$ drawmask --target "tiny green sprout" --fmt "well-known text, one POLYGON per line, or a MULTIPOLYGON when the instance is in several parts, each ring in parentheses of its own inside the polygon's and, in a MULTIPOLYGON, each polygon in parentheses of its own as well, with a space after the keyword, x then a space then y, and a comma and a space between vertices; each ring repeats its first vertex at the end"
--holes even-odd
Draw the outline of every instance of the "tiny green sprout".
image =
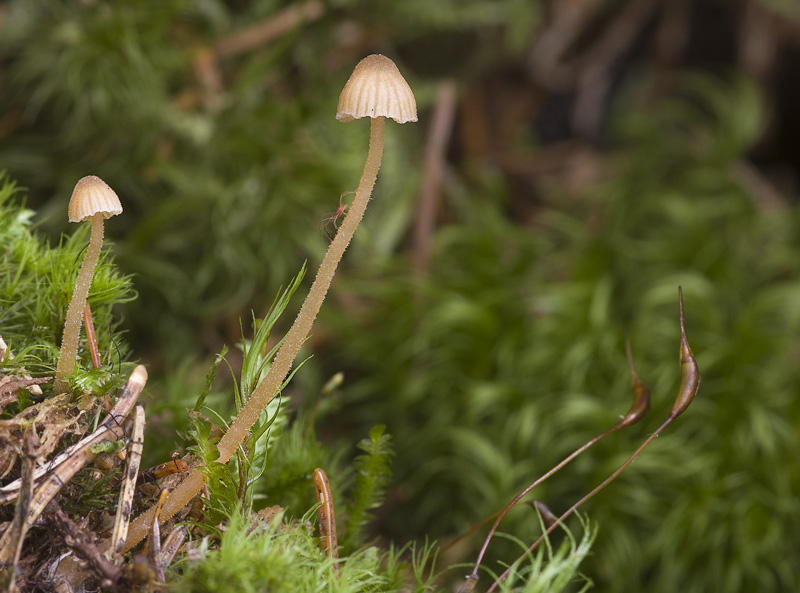
POLYGON ((70 222, 91 221, 91 234, 88 248, 79 272, 72 298, 68 306, 54 386, 54 394, 66 393, 69 388, 68 378, 74 373, 83 311, 86 303, 94 272, 101 250, 104 232, 104 220, 122 213, 122 207, 118 196, 103 180, 95 176, 85 176, 77 182, 69 203, 68 212, 70 222))
MULTIPOLYGON (((357 64, 341 93, 336 116, 340 121, 346 122, 365 117, 371 117, 371 129, 369 149, 365 167, 354 198, 337 233, 331 242, 300 311, 277 353, 271 367, 240 411, 218 444, 219 455, 218 462, 226 463, 248 436, 249 432, 261 413, 279 391, 312 327, 334 277, 338 264, 349 244, 364 214, 376 180, 382 157, 385 119, 390 118, 399 123, 417 121, 416 102, 412 91, 393 61, 383 55, 370 55, 357 64)), ((169 495, 161 514, 162 520, 167 520, 190 501, 204 486, 204 475, 196 469, 169 495)), ((125 546, 126 551, 143 539, 149 529, 154 512, 152 508, 135 520, 131 527, 125 546)))
POLYGON ((108 440, 91 445, 90 449, 94 454, 111 453, 117 453, 125 447, 125 445, 123 441, 108 440))
POLYGON ((619 468, 594 489, 563 513, 528 549, 524 554, 513 563, 501 574, 487 591, 487 593, 494 591, 519 563, 533 551, 553 530, 577 510, 581 506, 618 477, 672 421, 685 411, 694 398, 699 387, 700 377, 698 366, 689 346, 685 331, 684 313, 682 291, 679 286, 679 312, 681 333, 680 358, 681 379, 676 400, 668 417, 657 430, 650 435, 619 468))

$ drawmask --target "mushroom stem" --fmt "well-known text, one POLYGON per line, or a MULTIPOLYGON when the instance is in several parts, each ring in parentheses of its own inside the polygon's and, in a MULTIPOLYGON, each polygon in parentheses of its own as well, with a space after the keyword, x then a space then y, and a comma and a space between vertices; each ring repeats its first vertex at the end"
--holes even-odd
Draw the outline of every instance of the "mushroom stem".
POLYGON ((69 388, 67 378, 73 374, 75 367, 83 309, 86 302, 93 277, 94 270, 98 261, 102 245, 104 233, 104 213, 96 213, 91 218, 91 233, 88 248, 80 269, 73 294, 67 311, 60 353, 58 361, 54 386, 54 394, 59 394, 67 392, 69 388))
MULTIPOLYGON (((364 170, 354 199, 339 230, 330 245, 319 267, 318 272, 298 315, 286 336, 267 374, 253 392, 218 444, 219 455, 218 462, 226 463, 249 434, 249 430, 272 399, 278 393, 310 331, 327 293, 339 263, 355 232, 364 214, 376 180, 383 152, 385 117, 372 118, 369 150, 364 170)), ((204 487, 204 476, 195 469, 169 496, 164 503, 161 513, 161 520, 165 521, 186 505, 204 487)), ((125 544, 126 551, 146 537, 152 522, 153 507, 132 522, 125 544)))
POLYGON ((254 391, 219 443, 220 462, 227 462, 247 436, 249 430, 277 392, 288 375, 299 350, 306 339, 328 291, 339 263, 363 216, 375 183, 382 156, 385 117, 371 119, 370 146, 365 168, 352 204, 339 230, 330 245, 319 267, 318 272, 300 311, 277 354, 273 363, 267 374, 254 391))

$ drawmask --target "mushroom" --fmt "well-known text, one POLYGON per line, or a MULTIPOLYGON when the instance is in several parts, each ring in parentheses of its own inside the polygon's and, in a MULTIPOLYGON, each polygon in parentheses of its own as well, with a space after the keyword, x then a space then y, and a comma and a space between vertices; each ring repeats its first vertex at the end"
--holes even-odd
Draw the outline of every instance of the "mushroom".
POLYGON ((412 91, 392 60, 376 53, 365 58, 358 63, 340 95, 336 118, 344 122, 363 117, 371 117, 371 137, 366 164, 354 198, 342 224, 323 258, 312 286, 267 375, 256 388, 219 444, 220 462, 224 463, 232 456, 272 397, 278 392, 311 328, 327 293, 338 265, 364 214, 375 183, 382 156, 385 118, 389 117, 400 123, 417 120, 416 102, 412 91))
MULTIPOLYGON (((353 201, 336 235, 332 241, 321 263, 314 281, 298 315, 286 336, 267 374, 255 389, 218 444, 219 456, 217 462, 226 463, 249 434, 249 430, 272 399, 280 390, 302 345, 306 339, 327 293, 339 262, 348 246, 365 211, 376 179, 382 156, 385 117, 389 117, 399 123, 417 121, 416 102, 412 91, 392 60, 382 55, 370 55, 358 63, 341 93, 336 118, 344 122, 364 117, 372 118, 369 150, 365 167, 353 201)), ((165 521, 188 503, 203 487, 204 475, 196 469, 171 493, 164 506, 161 516, 165 521)), ((145 536, 154 512, 152 508, 133 522, 124 549, 129 549, 145 536)))
POLYGON ((76 361, 82 314, 102 245, 104 230, 104 219, 120 214, 123 210, 117 194, 97 176, 86 176, 79 180, 74 189, 68 207, 69 222, 79 222, 91 219, 91 233, 88 248, 79 272, 74 291, 67 311, 60 353, 55 377, 54 394, 65 393, 69 388, 67 378, 73 374, 76 361))

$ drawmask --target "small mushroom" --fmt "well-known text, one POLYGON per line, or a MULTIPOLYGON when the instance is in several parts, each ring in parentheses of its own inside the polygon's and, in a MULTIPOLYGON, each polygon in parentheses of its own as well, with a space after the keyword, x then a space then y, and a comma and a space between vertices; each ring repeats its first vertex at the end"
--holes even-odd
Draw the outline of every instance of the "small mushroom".
POLYGON ((371 136, 366 164, 354 198, 340 227, 322 261, 308 294, 267 375, 256 388, 218 445, 220 456, 218 461, 224 463, 233 455, 264 408, 279 390, 310 331, 333 279, 339 262, 348 246, 365 211, 375 183, 382 156, 385 117, 389 117, 400 123, 417 120, 416 102, 412 91, 392 60, 382 55, 369 55, 358 63, 341 93, 336 118, 345 122, 364 117, 371 117, 371 136))
MULTIPOLYGON (((329 288, 338 265, 366 209, 377 175, 382 155, 385 117, 389 117, 400 123, 417 120, 416 103, 413 93, 392 60, 382 55, 370 55, 358 63, 341 93, 336 118, 345 121, 371 116, 371 136, 366 164, 353 201, 339 229, 321 263, 314 281, 297 317, 285 338, 267 374, 255 389, 218 444, 219 456, 217 462, 226 463, 244 440, 260 414, 279 391, 311 329, 329 288)), ((204 484, 204 475, 196 469, 172 492, 165 503, 162 519, 169 518, 185 505, 200 491, 204 484)), ((150 527, 153 513, 152 508, 133 522, 125 546, 126 551, 143 539, 150 527)))
POLYGON ((79 272, 72 298, 68 307, 54 386, 54 394, 65 393, 69 388, 67 378, 73 374, 75 368, 82 314, 102 245, 104 230, 104 220, 122 212, 122 207, 117 195, 106 183, 96 176, 86 176, 78 181, 71 196, 68 208, 69 222, 78 222, 91 219, 91 234, 88 248, 79 272))
POLYGON ((376 118, 390 117, 398 123, 417 122, 417 110, 414 94, 392 60, 380 54, 374 54, 365 58, 358 63, 340 95, 336 116, 339 121, 346 122, 365 117, 376 118))

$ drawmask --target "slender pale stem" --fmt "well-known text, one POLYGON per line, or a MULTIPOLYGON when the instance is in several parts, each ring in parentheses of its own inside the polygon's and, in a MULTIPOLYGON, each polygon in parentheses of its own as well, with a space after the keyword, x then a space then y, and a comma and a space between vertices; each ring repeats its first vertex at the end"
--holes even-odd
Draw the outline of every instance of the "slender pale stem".
MULTIPOLYGON (((283 384, 302 345, 306 339, 328 291, 338 265, 364 214, 374 186, 382 157, 385 117, 371 119, 371 131, 369 151, 363 174, 354 199, 342 224, 323 258, 314 281, 298 315, 286 336, 267 374, 256 388, 218 444, 219 462, 226 463, 246 438, 250 429, 283 384)), ((190 501, 203 488, 204 478, 201 472, 195 470, 168 496, 161 512, 161 522, 167 520, 190 501)), ((143 539, 149 530, 153 511, 152 507, 132 523, 125 546, 126 551, 143 539)))
POLYGON ((98 261, 102 245, 104 232, 104 218, 101 212, 91 217, 91 233, 88 248, 80 269, 73 294, 67 312, 54 385, 54 394, 66 393, 69 388, 68 379, 74 372, 78 346, 83 309, 86 302, 93 277, 94 270, 98 261))
POLYGON ((479 552, 471 577, 477 578, 480 565, 490 542, 502 520, 513 507, 527 494, 533 489, 565 466, 579 455, 604 438, 609 435, 624 427, 626 424, 620 423, 615 426, 596 436, 586 443, 577 449, 549 471, 524 489, 507 505, 503 508, 489 532, 479 552))
POLYGON ((487 548, 501 521, 512 508, 528 493, 589 448, 604 438, 620 429, 638 422, 648 412, 650 405, 650 396, 649 391, 641 382, 635 369, 629 341, 626 335, 626 352, 630 374, 633 386, 634 400, 630 409, 617 425, 598 435, 580 447, 545 474, 536 480, 519 493, 507 506, 483 521, 464 535, 458 538, 445 549, 471 534, 491 519, 497 517, 488 534, 481 548, 472 573, 468 578, 477 581, 479 568, 487 548))
POLYGON ((254 391, 218 445, 220 453, 220 462, 226 462, 245 439, 249 430, 284 382, 301 347, 306 340, 331 284, 339 262, 348 246, 365 211, 375 183, 382 156, 384 123, 384 117, 372 119, 370 146, 365 168, 354 199, 340 228, 330 245, 321 263, 314 281, 299 313, 280 348, 268 373, 254 391))
POLYGON ((504 580, 518 564, 534 550, 553 530, 560 525, 581 506, 619 476, 636 458, 677 416, 677 414, 671 414, 663 424, 643 442, 627 460, 613 473, 594 489, 572 506, 565 512, 529 547, 527 551, 502 573, 487 591, 487 593, 491 593, 496 589, 500 582, 504 580))

